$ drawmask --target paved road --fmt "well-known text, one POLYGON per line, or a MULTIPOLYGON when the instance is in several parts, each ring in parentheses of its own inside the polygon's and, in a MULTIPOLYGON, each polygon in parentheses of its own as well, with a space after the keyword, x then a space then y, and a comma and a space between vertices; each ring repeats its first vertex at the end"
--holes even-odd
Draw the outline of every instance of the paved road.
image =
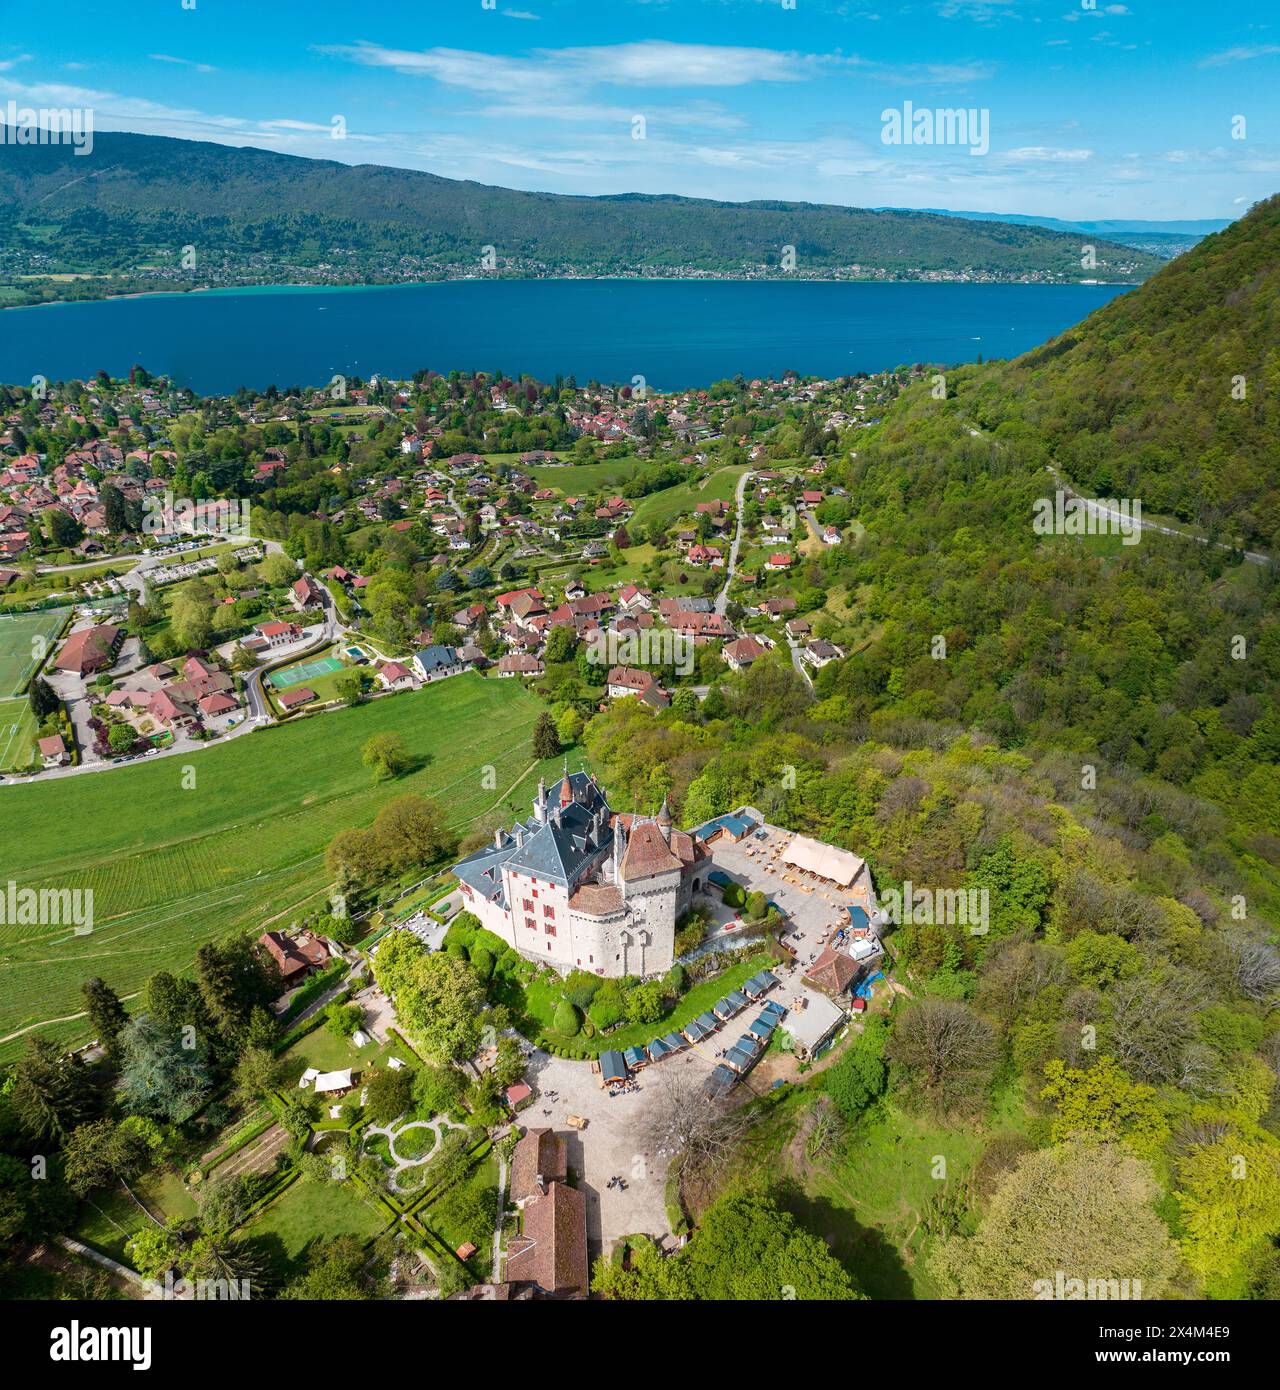
MULTIPOLYGON (((1131 525, 1133 519, 1095 499, 1088 498, 1078 493, 1066 482, 1052 465, 1045 465, 1066 496, 1083 501, 1090 515, 1105 517, 1131 525)), ((1140 529, 1192 541, 1202 545, 1209 545, 1208 539, 1177 528, 1165 526, 1140 518, 1137 523, 1140 529)), ((1265 565, 1273 563, 1271 557, 1263 553, 1244 551, 1244 560, 1255 565, 1265 565)), ((1215 548, 1232 553, 1236 547, 1226 543, 1214 542, 1215 548)))
POLYGON ((738 481, 735 497, 736 505, 736 519, 735 533, 730 552, 724 585, 715 602, 715 612, 722 617, 726 611, 730 586, 735 575, 743 530, 743 511, 746 486, 752 475, 752 470, 747 470, 738 481))
POLYGON ((788 635, 787 640, 791 655, 792 664, 812 691, 813 683, 807 664, 803 660, 801 656, 802 647, 788 635))

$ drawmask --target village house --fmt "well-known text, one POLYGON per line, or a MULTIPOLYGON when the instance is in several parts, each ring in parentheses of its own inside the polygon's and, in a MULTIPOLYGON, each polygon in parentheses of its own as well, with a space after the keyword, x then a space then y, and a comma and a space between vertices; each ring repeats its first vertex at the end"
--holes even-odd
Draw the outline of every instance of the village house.
POLYGON ((508 653, 501 657, 497 665, 498 678, 533 677, 540 677, 545 674, 545 668, 542 662, 536 657, 527 653, 508 653))
POLYGON ((84 677, 110 668, 116 661, 125 633, 123 628, 109 623, 74 631, 64 644, 53 664, 54 669, 84 677))
POLYGON ((295 939, 282 931, 265 931, 256 942, 274 962, 286 987, 293 988, 315 971, 324 968, 331 958, 331 952, 323 940, 310 932, 303 931, 295 939))
POLYGON ((835 660, 843 658, 844 652, 840 647, 824 639, 812 639, 806 645, 802 652, 803 659, 816 668, 820 669, 835 660))
POLYGON ((655 709, 666 709, 670 703, 670 698, 667 692, 657 681, 651 672, 616 665, 609 670, 606 682, 606 693, 611 699, 635 696, 655 709))
POLYGON ((374 673, 382 689, 396 691, 414 688, 415 680, 413 672, 398 662, 388 661, 379 666, 374 673))
POLYGON ((452 676, 461 673, 464 667, 456 649, 451 646, 433 644, 416 652, 413 658, 413 668, 419 679, 426 683, 452 676))
POLYGON ((44 768, 50 768, 65 765, 70 761, 64 741, 60 734, 38 739, 38 751, 44 768))
POLYGON ((747 670, 756 660, 765 655, 768 649, 761 638, 748 635, 726 644, 722 650, 722 657, 733 672, 747 670))

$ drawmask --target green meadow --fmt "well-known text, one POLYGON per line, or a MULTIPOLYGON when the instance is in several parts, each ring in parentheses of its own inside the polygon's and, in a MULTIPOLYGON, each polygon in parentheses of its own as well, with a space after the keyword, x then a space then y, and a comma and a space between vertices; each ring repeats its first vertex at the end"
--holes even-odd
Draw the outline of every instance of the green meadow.
POLYGON ((526 814, 540 772, 556 773, 534 762, 530 736, 541 704, 517 682, 490 680, 468 673, 426 688, 244 736, 187 758, 172 757, 69 778, 0 788, 6 832, 0 839, 0 884, 93 891, 94 930, 78 937, 65 927, 0 924, 0 1061, 12 1057, 33 1025, 69 1043, 85 1039, 79 991, 82 980, 98 974, 123 996, 134 996, 157 969, 186 970, 201 943, 238 932, 288 924, 324 902, 327 885, 323 862, 327 842, 341 829, 368 824, 385 801, 409 791, 437 798, 459 831, 492 813, 526 814), (360 755, 366 739, 380 731, 398 731, 417 765, 395 782, 375 784, 360 755))

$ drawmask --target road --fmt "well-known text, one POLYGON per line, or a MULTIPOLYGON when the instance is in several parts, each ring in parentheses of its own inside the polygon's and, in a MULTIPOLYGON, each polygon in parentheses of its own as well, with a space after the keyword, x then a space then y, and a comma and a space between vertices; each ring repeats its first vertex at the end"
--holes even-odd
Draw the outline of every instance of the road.
POLYGON ((736 510, 734 538, 732 542, 724 584, 715 601, 715 612, 723 617, 727 607, 730 586, 735 575, 743 530, 743 511, 746 487, 753 471, 747 470, 738 481, 735 496, 736 510))
MULTIPOLYGON (((1078 493, 1066 482, 1052 465, 1045 465, 1058 486, 1066 496, 1082 501, 1091 515, 1113 519, 1131 527, 1133 519, 1113 508, 1108 507, 1098 500, 1085 497, 1078 493)), ((1177 528, 1161 525, 1139 517, 1137 524, 1141 529, 1208 545, 1209 541, 1205 538, 1177 528)), ((1262 553, 1245 551, 1244 558, 1247 562, 1257 565, 1265 565, 1273 563, 1271 557, 1262 553)), ((1237 548, 1227 543, 1214 542, 1215 548, 1232 553, 1237 548)))

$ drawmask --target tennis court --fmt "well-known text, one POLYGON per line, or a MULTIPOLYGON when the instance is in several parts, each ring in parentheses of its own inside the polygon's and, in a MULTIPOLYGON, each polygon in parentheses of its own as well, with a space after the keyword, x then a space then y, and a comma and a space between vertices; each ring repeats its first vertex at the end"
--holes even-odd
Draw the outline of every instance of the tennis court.
POLYGON ((48 610, 40 612, 0 615, 0 698, 19 694, 59 632, 66 617, 66 610, 48 610))
POLYGON ((285 689, 316 680, 323 676, 343 669, 343 662, 330 656, 309 662, 285 668, 270 675, 267 680, 277 689, 285 689))

